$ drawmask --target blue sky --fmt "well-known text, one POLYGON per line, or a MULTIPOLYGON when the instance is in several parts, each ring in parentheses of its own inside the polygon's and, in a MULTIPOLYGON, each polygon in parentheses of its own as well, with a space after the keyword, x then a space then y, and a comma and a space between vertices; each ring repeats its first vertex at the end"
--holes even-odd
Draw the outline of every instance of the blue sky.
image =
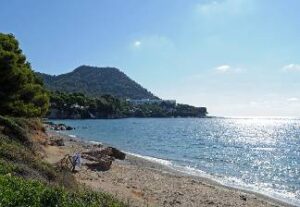
POLYGON ((198 106, 207 106, 211 115, 238 116, 300 116, 300 11, 300 0, 195 0, 125 0, 53 0, 49 1, 31 0, 2 0, 0 10, 0 31, 14 34, 19 39, 22 49, 36 71, 54 74, 69 72, 81 64, 117 67, 155 94, 165 99, 175 99, 179 102, 192 104, 198 106))

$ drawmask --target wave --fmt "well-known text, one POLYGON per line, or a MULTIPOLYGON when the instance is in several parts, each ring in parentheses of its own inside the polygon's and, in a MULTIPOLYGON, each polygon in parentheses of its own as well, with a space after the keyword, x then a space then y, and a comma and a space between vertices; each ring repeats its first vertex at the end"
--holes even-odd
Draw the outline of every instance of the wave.
POLYGON ((95 145, 100 145, 98 144, 102 145, 104 143, 97 141, 90 141, 88 142, 95 145))
POLYGON ((127 154, 129 154, 136 157, 140 158, 156 163, 164 165, 170 167, 172 166, 172 162, 171 161, 158 158, 148 156, 144 156, 142 155, 129 152, 124 152, 127 154))

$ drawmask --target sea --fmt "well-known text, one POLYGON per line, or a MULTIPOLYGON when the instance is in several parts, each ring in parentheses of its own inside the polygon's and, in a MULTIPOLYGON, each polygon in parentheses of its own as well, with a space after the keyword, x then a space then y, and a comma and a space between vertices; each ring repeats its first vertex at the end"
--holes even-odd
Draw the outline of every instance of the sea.
POLYGON ((76 128, 75 130, 62 132, 68 135, 87 141, 106 144, 119 148, 126 152, 151 161, 160 163, 180 172, 211 179, 223 185, 263 194, 300 207, 300 119, 294 118, 129 118, 125 119, 91 120, 51 120, 56 123, 62 123, 76 128))

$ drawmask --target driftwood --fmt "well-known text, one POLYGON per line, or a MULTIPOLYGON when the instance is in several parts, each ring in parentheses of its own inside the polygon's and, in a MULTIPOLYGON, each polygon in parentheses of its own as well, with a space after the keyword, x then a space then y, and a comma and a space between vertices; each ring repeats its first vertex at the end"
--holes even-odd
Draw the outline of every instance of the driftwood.
POLYGON ((73 156, 72 156, 68 154, 66 155, 61 159, 60 164, 60 169, 61 171, 65 169, 67 169, 73 172, 75 172, 76 162, 76 160, 73 160, 73 156))
POLYGON ((83 154, 100 159, 105 158, 108 156, 112 158, 113 159, 117 159, 124 160, 126 156, 126 154, 117 149, 113 147, 108 147, 104 148, 100 148, 88 151, 83 153, 83 154))
POLYGON ((96 171, 106 171, 110 169, 112 164, 112 160, 108 160, 103 159, 99 160, 96 162, 86 163, 86 166, 90 169, 96 171))
POLYGON ((99 148, 80 153, 81 154, 77 153, 72 156, 68 154, 63 157, 60 161, 59 166, 61 171, 65 169, 67 169, 75 173, 75 169, 76 165, 80 165, 81 157, 85 159, 84 165, 86 165, 88 169, 98 171, 106 171, 110 169, 113 161, 116 159, 121 159, 121 160, 125 159, 126 154, 115 148, 111 147, 99 147, 99 148))
POLYGON ((91 162, 85 163, 85 165, 90 169, 96 171, 105 171, 109 170, 111 166, 113 161, 114 161, 114 158, 106 155, 104 154, 99 154, 96 156, 91 155, 87 153, 83 153, 81 157, 91 162))

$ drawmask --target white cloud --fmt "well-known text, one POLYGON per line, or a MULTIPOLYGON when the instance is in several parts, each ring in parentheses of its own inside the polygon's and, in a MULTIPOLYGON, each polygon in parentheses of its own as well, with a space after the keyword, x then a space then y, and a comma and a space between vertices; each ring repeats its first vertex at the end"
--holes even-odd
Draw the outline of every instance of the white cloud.
POLYGON ((284 71, 291 72, 296 71, 300 71, 300 64, 290 64, 283 66, 282 70, 284 71))
POLYGON ((134 47, 139 48, 141 45, 141 41, 135 41, 133 44, 134 47))
POLYGON ((233 67, 229 65, 224 64, 226 65, 221 65, 214 68, 214 70, 218 72, 219 73, 230 73, 228 72, 235 73, 240 73, 244 71, 245 71, 245 69, 237 67, 233 67))
POLYGON ((214 69, 218 72, 223 73, 229 72, 231 70, 231 66, 227 65, 222 65, 217 67, 214 69))
POLYGON ((299 100, 299 98, 293 97, 289 98, 286 100, 289 102, 298 102, 299 100))
POLYGON ((169 53, 175 50, 175 46, 173 42, 169 38, 165 36, 155 35, 148 35, 144 36, 141 36, 137 39, 130 43, 130 48, 134 50, 132 51, 137 51, 137 49, 141 49, 143 50, 139 50, 139 53, 143 52, 144 53, 148 53, 152 52, 156 54, 161 53, 169 53))

